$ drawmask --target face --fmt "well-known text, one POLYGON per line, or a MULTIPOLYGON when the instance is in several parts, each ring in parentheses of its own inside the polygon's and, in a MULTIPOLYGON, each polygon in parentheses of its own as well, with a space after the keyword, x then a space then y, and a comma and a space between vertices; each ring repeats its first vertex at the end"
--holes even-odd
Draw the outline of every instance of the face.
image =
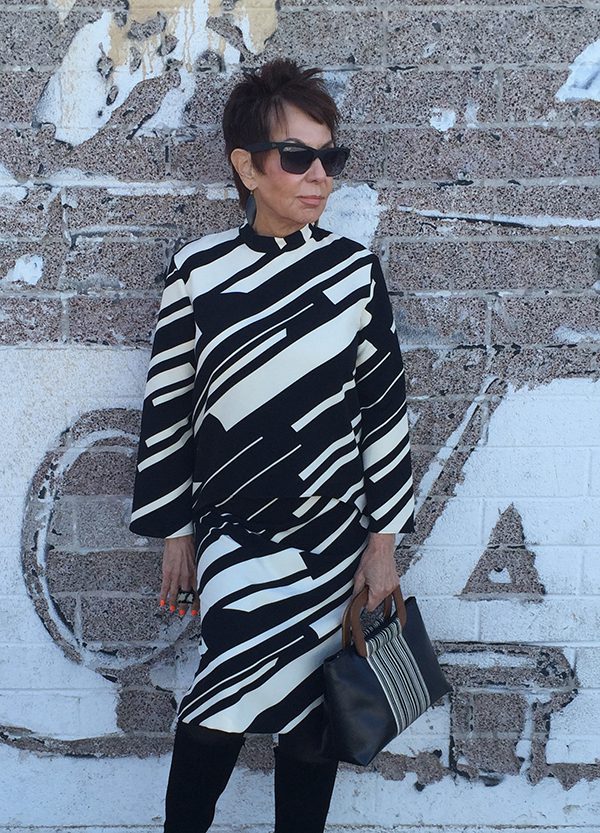
MULTIPOLYGON (((256 201, 257 211, 254 227, 257 233, 274 236, 286 236, 307 224, 316 222, 323 212, 333 186, 333 179, 325 174, 321 161, 316 158, 306 173, 300 175, 288 173, 282 169, 278 149, 273 149, 262 154, 264 171, 260 172, 251 164, 251 180, 241 177, 253 193, 256 201)), ((274 124, 269 138, 273 141, 295 141, 317 149, 333 145, 332 134, 327 126, 315 121, 301 110, 292 105, 284 104, 284 114, 281 122, 274 124)))

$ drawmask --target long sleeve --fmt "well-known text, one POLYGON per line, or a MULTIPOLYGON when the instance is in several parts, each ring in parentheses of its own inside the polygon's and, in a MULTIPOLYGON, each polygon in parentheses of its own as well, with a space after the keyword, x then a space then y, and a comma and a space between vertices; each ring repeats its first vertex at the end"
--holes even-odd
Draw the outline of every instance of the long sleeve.
POLYGON ((137 534, 153 537, 172 537, 193 533, 192 514, 192 486, 194 462, 194 444, 192 422, 195 363, 194 343, 195 331, 193 308, 183 279, 173 259, 168 271, 156 328, 144 399, 130 530, 137 534))
POLYGON ((361 411, 361 427, 360 448, 363 464, 367 505, 371 531, 385 533, 409 532, 413 530, 414 497, 413 492, 404 372, 390 301, 379 261, 374 257, 371 275, 371 293, 362 316, 356 366, 356 382, 361 411))

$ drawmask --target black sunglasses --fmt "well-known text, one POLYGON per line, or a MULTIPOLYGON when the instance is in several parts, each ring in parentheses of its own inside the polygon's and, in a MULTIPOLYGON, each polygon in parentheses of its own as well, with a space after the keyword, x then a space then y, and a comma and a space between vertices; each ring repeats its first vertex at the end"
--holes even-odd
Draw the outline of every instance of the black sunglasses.
POLYGON ((248 145, 242 148, 251 153, 275 149, 279 150, 281 166, 284 171, 298 175, 306 173, 313 163, 315 159, 319 159, 327 176, 332 177, 338 176, 342 171, 350 154, 349 148, 343 146, 329 147, 321 149, 317 149, 295 142, 283 141, 281 142, 264 142, 248 145))

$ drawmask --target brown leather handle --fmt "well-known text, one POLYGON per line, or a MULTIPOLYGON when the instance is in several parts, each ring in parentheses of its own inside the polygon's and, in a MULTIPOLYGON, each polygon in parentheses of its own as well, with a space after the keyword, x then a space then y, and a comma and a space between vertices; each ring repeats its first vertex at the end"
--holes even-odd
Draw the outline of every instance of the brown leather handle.
MULTIPOLYGON (((344 648, 348 647, 353 639, 356 651, 360 656, 367 657, 366 644, 360 616, 367 603, 369 589, 366 585, 361 592, 351 599, 346 608, 342 622, 342 642, 344 648)), ((390 619, 392 611, 392 597, 395 605, 395 614, 398 618, 402 628, 406 622, 406 610, 404 601, 399 585, 384 600, 384 620, 390 619)))

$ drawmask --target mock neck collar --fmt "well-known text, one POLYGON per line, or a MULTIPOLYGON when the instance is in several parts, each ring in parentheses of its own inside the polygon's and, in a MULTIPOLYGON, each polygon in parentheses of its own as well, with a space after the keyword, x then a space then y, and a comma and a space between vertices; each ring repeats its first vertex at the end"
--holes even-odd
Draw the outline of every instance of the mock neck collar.
POLYGON ((240 235, 246 244, 251 248, 255 250, 270 253, 278 253, 284 250, 290 250, 298 248, 314 237, 316 225, 311 224, 307 224, 289 235, 282 237, 277 237, 265 235, 259 235, 246 220, 240 227, 239 231, 240 235))

